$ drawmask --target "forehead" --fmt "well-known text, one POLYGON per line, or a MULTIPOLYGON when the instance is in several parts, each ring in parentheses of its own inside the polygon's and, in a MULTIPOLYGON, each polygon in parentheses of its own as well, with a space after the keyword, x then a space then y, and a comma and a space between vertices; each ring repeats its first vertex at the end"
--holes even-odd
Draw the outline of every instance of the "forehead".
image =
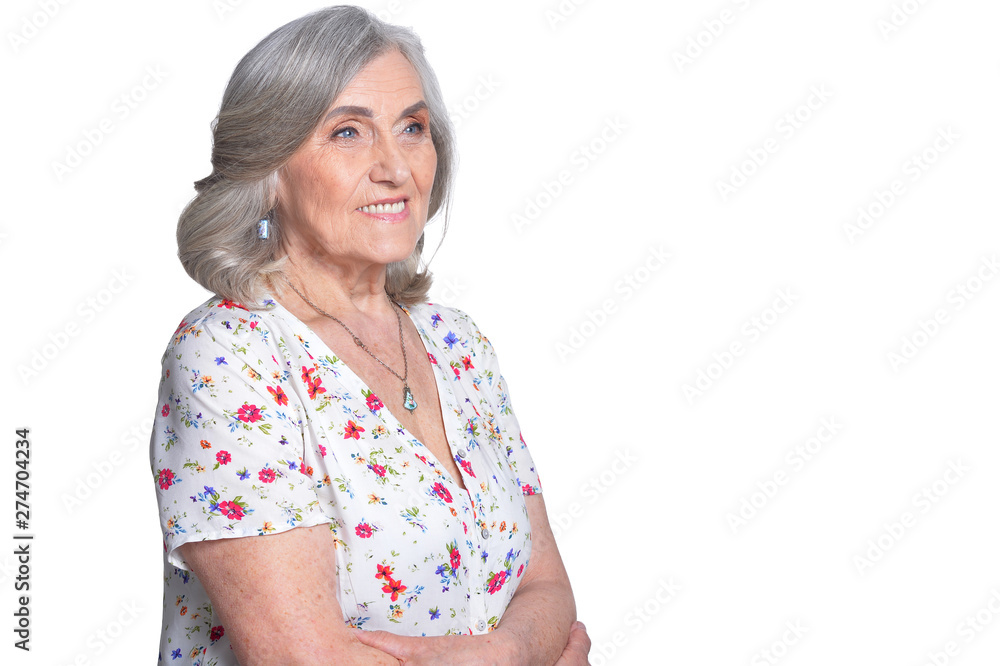
POLYGON ((362 69, 334 101, 333 107, 348 103, 376 107, 397 104, 405 107, 423 99, 422 86, 417 72, 407 59, 398 51, 391 51, 379 56, 362 69))

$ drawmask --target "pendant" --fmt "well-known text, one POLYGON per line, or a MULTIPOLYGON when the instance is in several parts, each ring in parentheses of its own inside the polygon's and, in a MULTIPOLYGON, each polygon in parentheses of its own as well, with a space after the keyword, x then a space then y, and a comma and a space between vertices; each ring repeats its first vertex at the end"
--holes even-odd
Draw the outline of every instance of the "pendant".
POLYGON ((412 393, 407 385, 404 385, 403 394, 403 403, 404 407, 412 413, 416 409, 417 405, 415 401, 412 393))

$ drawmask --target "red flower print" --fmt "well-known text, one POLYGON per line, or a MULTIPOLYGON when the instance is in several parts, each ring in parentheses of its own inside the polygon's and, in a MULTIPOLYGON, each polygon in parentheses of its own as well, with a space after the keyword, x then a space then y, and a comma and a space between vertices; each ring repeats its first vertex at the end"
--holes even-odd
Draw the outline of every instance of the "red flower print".
POLYGON ((360 433, 365 431, 365 429, 357 425, 353 420, 349 420, 348 425, 344 427, 344 433, 345 431, 344 439, 350 438, 352 437, 357 440, 360 439, 360 433))
POLYGON ((456 456, 456 460, 457 460, 464 471, 471 476, 475 478, 476 476, 474 472, 470 462, 462 458, 456 456))
POLYGON ((517 577, 520 577, 524 569, 524 564, 521 564, 519 568, 517 573, 517 577))
POLYGON ((458 568, 461 564, 461 557, 460 553, 457 548, 451 550, 450 557, 450 565, 453 571, 457 571, 458 568))
POLYGON ((451 503, 453 500, 451 493, 441 482, 436 482, 432 488, 432 493, 447 503, 451 503))
POLYGON ((282 388, 280 386, 273 388, 269 386, 268 390, 274 399, 277 404, 283 406, 288 404, 288 399, 282 388))
POLYGON ((216 459, 219 464, 223 465, 228 464, 231 460, 231 456, 228 451, 220 450, 216 455, 216 459))
POLYGON ((174 482, 175 476, 173 472, 168 468, 163 468, 158 475, 158 480, 160 488, 164 490, 168 489, 174 482))
POLYGON ((414 453, 415 457, 421 461, 426 464, 429 464, 425 456, 418 454, 414 453))
POLYGON ((327 452, 325 445, 319 444, 319 450, 321 454, 321 456, 325 457, 327 452))
POLYGON ((312 381, 311 373, 316 370, 315 365, 313 368, 309 368, 306 366, 302 366, 302 380, 308 383, 312 381))
POLYGON ((494 594, 501 589, 507 577, 506 571, 502 571, 495 574, 488 582, 488 591, 491 595, 494 594))
POLYGON ((458 378, 460 377, 460 370, 457 366, 453 365, 452 364, 452 369, 457 379, 458 378))
POLYGON ((265 483, 272 483, 276 478, 276 471, 270 468, 266 467, 259 471, 258 476, 259 480, 265 483))
POLYGON ((374 393, 370 393, 367 398, 367 405, 370 410, 376 412, 384 406, 380 399, 374 393))
POLYGON ((311 399, 315 399, 320 394, 326 392, 325 388, 321 386, 321 378, 318 377, 313 380, 309 381, 307 385, 308 389, 308 394, 311 399))
POLYGON ((375 575, 376 579, 380 579, 391 580, 392 571, 391 566, 384 566, 378 563, 377 567, 378 573, 375 575))
POLYGON ((224 634, 224 630, 223 626, 219 625, 211 628, 210 633, 210 639, 213 643, 217 641, 222 638, 224 634))
POLYGON ((203 449, 209 449, 212 447, 211 443, 206 440, 202 439, 204 440, 200 440, 200 444, 203 449))
POLYGON ((355 529, 357 535, 362 538, 368 538, 372 537, 374 531, 370 525, 366 523, 362 522, 357 525, 355 529))
POLYGON ((523 495, 534 495, 535 493, 533 487, 529 484, 525 484, 521 487, 523 495))
POLYGON ((228 309, 237 308, 249 311, 246 307, 229 299, 223 299, 216 307, 224 307, 228 309))
POLYGON ((471 361, 471 356, 467 355, 461 359, 464 367, 463 369, 466 370, 475 369, 471 361))
POLYGON ((219 504, 219 509, 225 517, 237 520, 241 520, 244 516, 244 512, 241 506, 234 502, 224 501, 219 504))
POLYGON ((238 411, 238 419, 245 422, 252 423, 261 420, 262 417, 260 409, 255 405, 250 405, 249 403, 245 403, 238 411))
POLYGON ((428 357, 431 363, 436 365, 438 363, 435 356, 433 354, 429 353, 428 352, 428 357))
POLYGON ((373 471, 380 477, 385 477, 386 471, 384 467, 378 464, 369 464, 369 468, 373 471))
POLYGON ((314 471, 313 467, 302 464, 301 458, 300 463, 299 471, 303 474, 310 477, 313 475, 314 471))
POLYGON ((163 417, 167 417, 170 413, 170 409, 169 404, 164 404, 164 405, 161 410, 161 414, 163 417))
POLYGON ((400 593, 406 590, 407 586, 403 585, 401 581, 398 581, 388 577, 387 582, 383 587, 382 592, 391 593, 391 601, 397 601, 400 593))

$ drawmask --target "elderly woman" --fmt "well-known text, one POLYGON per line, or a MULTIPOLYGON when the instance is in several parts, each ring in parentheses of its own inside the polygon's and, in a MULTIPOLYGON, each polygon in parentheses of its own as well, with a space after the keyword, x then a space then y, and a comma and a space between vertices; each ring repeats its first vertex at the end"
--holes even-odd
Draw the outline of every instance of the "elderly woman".
POLYGON ((455 165, 454 139, 437 82, 414 34, 353 7, 335 7, 303 17, 276 30, 242 58, 228 84, 215 126, 211 175, 196 184, 197 195, 181 215, 178 231, 180 261, 191 276, 216 295, 187 315, 165 350, 151 455, 164 538, 165 579, 160 663, 228 664, 585 663, 589 640, 575 617, 574 597, 546 517, 537 474, 519 428, 493 346, 471 318, 461 310, 425 302, 431 275, 419 269, 426 221, 446 209, 455 165))

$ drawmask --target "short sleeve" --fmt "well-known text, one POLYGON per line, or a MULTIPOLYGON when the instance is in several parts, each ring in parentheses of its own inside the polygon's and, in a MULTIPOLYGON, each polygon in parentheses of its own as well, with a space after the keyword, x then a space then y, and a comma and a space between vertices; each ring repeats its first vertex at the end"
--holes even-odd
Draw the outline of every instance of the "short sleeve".
POLYGON ((521 489, 524 495, 541 494, 540 480, 532 457, 522 434, 518 420, 515 415, 509 389, 505 380, 500 371, 499 360, 492 344, 470 317, 466 316, 472 332, 471 339, 481 360, 479 364, 479 389, 485 392, 493 410, 487 417, 521 489))
POLYGON ((231 332, 229 322, 195 325, 179 331, 163 356, 161 381, 150 447, 150 461, 155 483, 165 550, 170 563, 182 569, 189 569, 176 548, 190 541, 273 534, 300 526, 310 526, 330 521, 320 509, 313 479, 305 473, 312 470, 303 462, 304 440, 300 412, 282 385, 286 375, 266 346, 259 327, 253 339, 231 332))

